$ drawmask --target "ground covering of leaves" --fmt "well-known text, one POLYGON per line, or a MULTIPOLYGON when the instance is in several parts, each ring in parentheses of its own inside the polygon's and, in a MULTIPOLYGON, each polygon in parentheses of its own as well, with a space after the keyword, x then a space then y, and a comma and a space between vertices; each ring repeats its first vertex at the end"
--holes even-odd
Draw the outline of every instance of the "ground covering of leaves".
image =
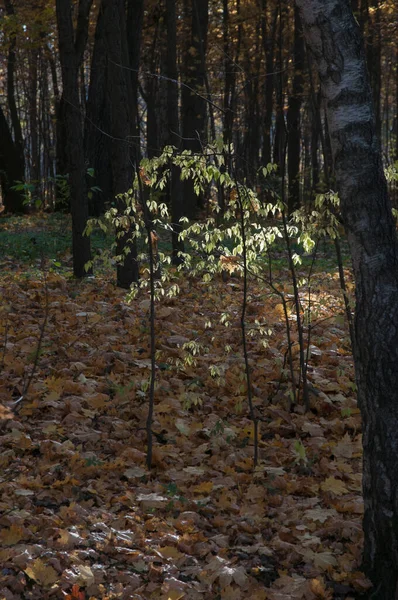
POLYGON ((1 378, 0 383, 0 596, 1 600, 63 598, 72 599, 249 600, 320 600, 357 598, 370 587, 360 570, 362 536, 361 461, 361 425, 354 392, 352 360, 343 321, 338 280, 334 273, 321 273, 314 279, 313 294, 320 307, 312 336, 309 376, 311 387, 311 410, 306 414, 300 405, 288 411, 287 382, 280 376, 287 348, 280 301, 251 283, 247 320, 264 319, 272 332, 266 349, 256 337, 248 342, 256 409, 260 418, 260 461, 253 471, 253 430, 248 414, 239 323, 243 286, 238 278, 206 284, 180 277, 181 295, 157 304, 157 380, 154 425, 154 466, 150 474, 145 466, 149 360, 149 318, 147 298, 142 294, 128 306, 123 291, 116 289, 109 276, 78 283, 60 272, 47 272, 49 311, 38 364, 26 399, 17 403, 31 371, 45 312, 45 287, 39 262, 29 268, 3 256, 0 283, 1 378), (181 345, 193 339, 203 348, 193 363, 188 353, 181 345), (228 328, 219 321, 226 310, 230 315, 228 328))

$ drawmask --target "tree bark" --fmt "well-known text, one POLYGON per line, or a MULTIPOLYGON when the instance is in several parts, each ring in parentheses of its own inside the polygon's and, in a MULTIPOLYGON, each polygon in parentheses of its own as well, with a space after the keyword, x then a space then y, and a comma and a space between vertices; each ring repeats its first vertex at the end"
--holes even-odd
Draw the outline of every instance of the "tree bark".
POLYGON ((353 16, 349 0, 295 0, 300 11, 307 43, 319 72, 327 113, 336 180, 340 196, 342 215, 347 232, 356 285, 355 337, 354 352, 359 403, 363 421, 363 491, 365 508, 364 521, 364 569, 374 586, 370 596, 373 600, 395 600, 398 596, 398 321, 398 242, 381 157, 364 50, 359 28, 353 16))
POLYGON ((132 116, 132 93, 126 30, 126 14, 123 0, 102 0, 102 8, 104 12, 105 34, 105 40, 107 48, 107 86, 108 102, 110 113, 111 153, 111 162, 113 186, 113 193, 115 197, 119 215, 121 218, 120 225, 117 229, 117 254, 124 258, 117 268, 117 286, 128 289, 132 283, 138 281, 139 273, 137 259, 136 241, 133 237, 134 225, 129 218, 123 218, 127 206, 124 198, 119 196, 127 192, 132 187, 135 171, 134 157, 131 151, 131 137, 133 129, 132 116))
POLYGON ((111 143, 110 130, 110 108, 106 92, 107 70, 107 47, 105 37, 105 26, 104 11, 100 8, 97 19, 91 68, 84 134, 85 159, 88 167, 94 169, 94 179, 90 178, 94 185, 99 187, 100 191, 95 193, 89 201, 89 214, 98 217, 108 208, 113 199, 113 189, 110 150, 111 143))
POLYGON ((75 32, 72 20, 72 6, 70 0, 56 0, 56 8, 59 44, 59 50, 62 73, 63 89, 62 116, 65 129, 65 153, 68 166, 72 223, 73 272, 76 277, 80 278, 88 274, 85 268, 86 263, 91 259, 90 238, 84 235, 83 236, 88 217, 88 206, 85 177, 85 169, 82 123, 80 108, 78 78, 80 65, 82 61, 87 38, 90 8, 93 0, 80 0, 78 10, 78 18, 75 32))
POLYGON ((0 105, 0 178, 2 193, 2 197, 4 208, 7 212, 14 213, 23 212, 24 208, 23 200, 24 200, 22 193, 12 188, 16 181, 22 181, 24 178, 24 168, 20 158, 20 154, 13 141, 10 129, 2 109, 0 105))
POLYGON ((139 162, 141 157, 140 144, 140 130, 139 121, 138 98, 139 70, 140 65, 141 47, 142 33, 144 10, 144 0, 127 0, 127 13, 126 17, 128 50, 132 93, 132 122, 133 144, 135 159, 139 162))
POLYGON ((262 163, 264 167, 271 162, 272 158, 271 130, 273 114, 273 105, 275 82, 275 66, 274 62, 275 42, 276 31, 278 16, 278 8, 276 7, 272 15, 272 22, 270 25, 268 34, 267 27, 267 13, 266 0, 263 0, 262 16, 262 37, 266 69, 265 94, 265 110, 263 136, 262 163))
POLYGON ((300 207, 300 165, 301 143, 301 110, 304 80, 303 74, 304 62, 304 43, 300 18, 297 7, 294 8, 294 49, 293 53, 294 61, 294 74, 287 115, 288 145, 288 209, 289 215, 300 207))
MULTIPOLYGON (((187 3, 188 14, 191 18, 191 32, 190 43, 185 56, 186 63, 184 69, 181 103, 182 121, 182 133, 184 148, 196 153, 200 153, 207 141, 206 115, 207 115, 205 62, 207 42, 208 16, 208 0, 190 0, 190 4, 187 3)), ((185 209, 186 214, 191 217, 195 216, 198 199, 193 188, 192 180, 185 180, 183 185, 184 189, 185 209)))
MULTIPOLYGON (((7 99, 10 112, 11 122, 14 135, 14 141, 16 149, 19 155, 19 162, 24 166, 24 143, 21 124, 15 98, 15 78, 16 56, 16 36, 14 33, 11 37, 8 53, 7 68, 7 99)), ((13 3, 9 0, 5 0, 5 6, 7 15, 13 17, 15 13, 13 3)))
MULTIPOLYGON (((178 77, 177 72, 177 46, 176 27, 177 23, 176 16, 176 4, 175 0, 166 0, 167 50, 167 113, 168 121, 167 125, 168 133, 168 138, 167 143, 178 147, 181 145, 179 135, 180 130, 178 101, 179 97, 177 81, 178 77)), ((179 234, 182 229, 180 222, 180 218, 184 216, 183 197, 183 184, 180 177, 180 168, 173 165, 171 169, 170 195, 171 197, 171 212, 173 228, 172 239, 173 264, 181 264, 181 259, 178 252, 184 252, 184 244, 179 238, 179 234)))

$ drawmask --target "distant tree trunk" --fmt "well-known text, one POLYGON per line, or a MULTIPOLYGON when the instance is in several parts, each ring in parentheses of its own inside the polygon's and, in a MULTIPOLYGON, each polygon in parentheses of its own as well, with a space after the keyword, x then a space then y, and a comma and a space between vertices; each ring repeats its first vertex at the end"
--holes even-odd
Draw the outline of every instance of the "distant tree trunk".
POLYGON ((2 197, 4 208, 7 212, 14 213, 23 212, 24 208, 23 200, 24 200, 22 193, 15 190, 11 189, 16 181, 20 181, 24 179, 24 170, 20 154, 12 138, 11 132, 1 106, 0 107, 0 178, 2 193, 2 197))
MULTIPOLYGON (((107 48, 107 89, 110 115, 111 151, 111 160, 113 187, 113 194, 116 198, 119 215, 123 216, 126 206, 124 199, 116 196, 126 193, 132 187, 135 171, 134 157, 131 151, 131 135, 133 130, 132 113, 132 93, 126 30, 126 14, 123 0, 102 0, 102 8, 104 12, 105 34, 105 40, 107 48)), ((132 283, 138 281, 139 275, 137 259, 136 241, 133 237, 134 225, 129 219, 124 223, 122 218, 121 225, 117 230, 117 254, 123 257, 123 261, 117 266, 117 286, 128 289, 132 283)))
MULTIPOLYGON (((45 54, 50 68, 52 83, 54 100, 55 128, 56 131, 55 136, 55 174, 62 177, 68 173, 68 169, 66 153, 66 145, 65 138, 66 134, 63 113, 64 104, 62 95, 59 89, 57 67, 50 44, 45 47, 45 54)), ((62 207, 60 208, 66 209, 61 204, 62 198, 58 197, 58 191, 56 186, 55 193, 55 208, 62 207)))
POLYGON ((285 156, 286 128, 284 110, 284 78, 284 68, 283 51, 284 35, 285 21, 287 21, 287 7, 279 0, 279 6, 278 10, 279 16, 278 45, 278 76, 276 79, 276 97, 277 95, 276 112, 273 156, 273 160, 281 169, 285 156))
MULTIPOLYGON (((232 44, 233 36, 233 30, 231 26, 228 0, 223 0, 223 40, 224 62, 224 92, 223 107, 224 111, 223 130, 223 139, 225 144, 231 144, 233 139, 233 130, 236 102, 236 72, 240 54, 242 31, 242 25, 239 23, 236 35, 237 38, 235 48, 232 44)), ((240 0, 236 0, 236 9, 238 16, 240 9, 240 0)))
POLYGON ((359 403, 363 422, 363 490, 365 510, 363 527, 365 536, 364 569, 375 586, 369 596, 373 600, 395 600, 398 596, 398 326, 398 244, 395 224, 388 195, 372 103, 372 94, 368 79, 365 54, 359 29, 352 14, 349 0, 296 0, 301 13, 306 40, 318 69, 326 106, 337 185, 340 196, 342 215, 347 232, 356 285, 355 337, 354 352, 359 403))
POLYGON ((303 74, 304 62, 304 43, 301 23, 298 10, 295 6, 294 13, 294 48, 293 52, 294 74, 287 115, 288 143, 288 209, 289 215, 300 207, 300 160, 301 138, 301 110, 304 80, 303 74))
POLYGON ((76 277, 82 277, 86 275, 85 264, 91 259, 90 244, 90 238, 83 235, 88 217, 88 207, 85 174, 86 170, 84 156, 82 121, 80 110, 79 97, 78 75, 87 39, 90 8, 93 0, 80 0, 78 8, 76 31, 74 31, 72 16, 72 5, 70 0, 56 0, 56 9, 58 29, 60 63, 61 61, 63 88, 62 117, 65 129, 65 153, 68 166, 72 223, 73 272, 76 277))
MULTIPOLYGON (((189 0, 186 4, 187 16, 191 18, 191 33, 189 46, 185 55, 181 104, 182 118, 182 133, 184 148, 200 154, 207 141, 207 129, 206 125, 207 107, 206 94, 205 65, 207 42, 208 16, 208 0, 189 0)), ((195 215, 198 199, 194 191, 192 181, 187 179, 184 183, 184 201, 186 214, 191 217, 195 215)))
MULTIPOLYGON (((395 159, 398 160, 398 68, 395 68, 396 81, 395 84, 395 159)), ((398 64, 398 45, 397 43, 396 52, 396 64, 398 64)))
POLYGON ((259 95, 259 83, 261 75, 261 59, 260 42, 261 22, 259 21, 256 26, 256 34, 254 44, 254 60, 250 55, 249 49, 246 47, 245 66, 245 72, 247 76, 244 88, 246 103, 244 123, 244 156, 245 160, 243 172, 249 186, 254 186, 255 182, 255 175, 258 169, 260 152, 260 118, 259 95))
POLYGON ((144 11, 144 0, 127 0, 127 36, 129 59, 132 94, 132 133, 133 139, 132 141, 134 150, 135 160, 139 162, 141 156, 140 145, 140 129, 138 103, 138 95, 139 73, 141 49, 142 30, 144 11))
POLYGON ((113 188, 111 162, 110 111, 109 100, 106 91, 107 72, 106 68, 107 62, 107 47, 105 37, 105 27, 104 12, 101 7, 98 13, 91 66, 89 90, 88 95, 84 133, 85 159, 87 167, 94 169, 94 179, 88 178, 90 182, 99 188, 100 192, 95 192, 89 202, 89 214, 97 217, 103 213, 113 200, 113 188))
MULTIPOLYGON (((180 129, 178 109, 179 105, 178 101, 179 95, 177 81, 178 76, 177 71, 176 4, 175 0, 166 0, 167 44, 167 105, 168 127, 168 144, 178 147, 182 144, 179 135, 180 129)), ((180 177, 180 170, 177 166, 172 166, 171 175, 170 191, 171 201, 171 213, 173 226, 172 241, 173 262, 176 264, 182 263, 178 253, 184 250, 184 243, 177 238, 182 229, 180 222, 180 218, 184 216, 183 197, 183 186, 180 177)))
POLYGON ((28 93, 29 115, 30 149, 30 179, 35 182, 38 192, 40 189, 40 159, 38 135, 37 93, 38 87, 38 50, 35 48, 30 51, 29 56, 29 89, 28 93))
MULTIPOLYGON (((25 166, 24 155, 24 143, 21 124, 17 108, 15 97, 15 78, 16 56, 16 36, 12 34, 8 51, 7 70, 7 98, 10 114, 12 127, 14 135, 14 140, 16 149, 19 155, 19 160, 22 165, 25 166)), ((5 5, 7 16, 14 16, 14 6, 11 0, 5 0, 5 5)))
POLYGON ((159 44, 163 44, 163 39, 159 40, 160 36, 160 26, 161 18, 159 14, 161 7, 158 4, 151 14, 153 23, 152 42, 149 50, 148 67, 149 72, 145 78, 142 92, 146 105, 147 114, 146 117, 146 130, 147 154, 149 158, 159 155, 160 148, 159 144, 158 123, 157 112, 159 112, 158 91, 161 81, 155 74, 157 67, 157 63, 156 58, 159 44))
POLYGON ((366 17, 367 33, 366 42, 367 62, 370 78, 370 82, 373 93, 373 98, 376 122, 376 131, 381 141, 381 50, 381 13, 379 0, 368 0, 366 4, 367 13, 366 17))
POLYGON ((272 158, 271 130, 273 114, 273 104, 275 83, 275 76, 274 57, 276 29, 278 13, 277 7, 272 16, 272 22, 269 28, 267 26, 267 8, 266 4, 267 0, 262 0, 263 4, 262 9, 262 38, 265 57, 266 74, 265 89, 265 109, 263 135, 262 158, 262 163, 265 166, 271 162, 272 158))

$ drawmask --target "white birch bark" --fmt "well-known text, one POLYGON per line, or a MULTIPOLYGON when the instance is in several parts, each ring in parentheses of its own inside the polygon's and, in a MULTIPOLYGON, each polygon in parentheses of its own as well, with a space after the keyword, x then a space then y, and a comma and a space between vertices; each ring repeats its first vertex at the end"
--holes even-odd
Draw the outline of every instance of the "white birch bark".
POLYGON ((398 600, 398 250, 396 230, 386 186, 372 105, 372 99, 361 36, 348 0, 295 0, 301 15, 306 43, 319 72, 328 121, 337 187, 340 195, 342 216, 347 233, 356 283, 355 347, 354 351, 359 403, 363 419, 363 437, 364 455, 363 488, 365 508, 364 523, 365 542, 363 567, 375 586, 370 597, 374 600, 398 600))

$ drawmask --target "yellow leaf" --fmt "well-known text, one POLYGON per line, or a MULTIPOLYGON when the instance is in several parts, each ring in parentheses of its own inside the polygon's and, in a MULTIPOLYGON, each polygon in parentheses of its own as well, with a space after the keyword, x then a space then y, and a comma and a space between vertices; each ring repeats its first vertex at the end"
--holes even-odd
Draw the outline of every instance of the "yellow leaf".
POLYGON ((213 483, 209 481, 210 482, 203 482, 200 484, 196 485, 193 489, 194 493, 202 494, 202 493, 206 494, 210 493, 213 488, 213 483))
POLYGON ((333 477, 328 477, 321 485, 321 489, 326 492, 330 492, 335 495, 340 495, 348 493, 348 490, 342 481, 333 477))
POLYGON ((176 589, 171 589, 167 594, 167 600, 178 600, 182 599, 185 595, 185 594, 186 593, 176 589))
POLYGON ((172 546, 166 546, 158 548, 158 552, 165 558, 169 558, 178 559, 184 556, 176 547, 172 546))
POLYGON ((37 583, 46 587, 53 585, 58 579, 58 575, 54 568, 46 564, 39 558, 32 563, 24 570, 27 575, 37 583))
POLYGON ((16 544, 20 542, 24 537, 24 533, 22 528, 16 524, 12 524, 10 528, 5 529, 1 531, 0 537, 1 543, 6 546, 11 546, 16 544))

